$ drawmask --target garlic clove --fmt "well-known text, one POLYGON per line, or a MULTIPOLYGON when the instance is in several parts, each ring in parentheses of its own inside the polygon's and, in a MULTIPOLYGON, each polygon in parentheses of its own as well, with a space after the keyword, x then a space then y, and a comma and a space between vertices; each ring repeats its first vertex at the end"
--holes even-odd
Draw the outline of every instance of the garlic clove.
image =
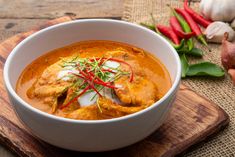
POLYGON ((216 35, 220 30, 222 26, 220 25, 212 25, 211 24, 210 29, 206 29, 205 33, 207 38, 208 39, 212 39, 215 35, 216 37, 216 35))
POLYGON ((229 35, 228 41, 232 41, 234 39, 235 35, 235 33, 233 29, 227 24, 223 22, 217 21, 212 23, 206 28, 206 29, 204 33, 206 37, 209 42, 217 43, 221 43, 225 32, 227 32, 229 35))

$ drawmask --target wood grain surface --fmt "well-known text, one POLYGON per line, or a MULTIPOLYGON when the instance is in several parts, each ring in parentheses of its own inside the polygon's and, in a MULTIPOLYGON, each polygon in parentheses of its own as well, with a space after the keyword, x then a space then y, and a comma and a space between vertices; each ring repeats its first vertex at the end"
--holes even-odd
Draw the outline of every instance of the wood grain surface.
MULTIPOLYGON (((117 18, 121 18, 123 11, 123 4, 124 0, 19 0, 0 0, 0 41, 4 41, 6 39, 19 33, 27 31, 38 25, 40 25, 49 20, 58 17, 62 15, 68 15, 66 14, 72 15, 76 14, 76 18, 98 17, 102 17, 109 18, 107 17, 117 18)), ((7 149, 0 144, 0 157, 13 157, 17 155, 13 154, 7 149)))
POLYGON ((29 35, 39 30, 48 26, 72 20, 75 17, 66 16, 53 20, 49 21, 42 25, 28 32, 18 34, 4 41, 0 45, 0 102, 1 106, 0 111, 0 141, 8 148, 20 156, 25 157, 55 157, 96 156, 125 156, 136 157, 149 156, 153 157, 166 156, 174 156, 183 152, 196 143, 200 142, 210 135, 218 131, 223 127, 228 124, 229 120, 228 116, 220 107, 190 90, 187 86, 181 85, 177 97, 175 104, 174 104, 166 122, 154 133, 147 138, 140 142, 131 146, 121 149, 113 151, 100 153, 84 153, 68 151, 54 147, 34 137, 32 133, 20 123, 15 114, 9 101, 3 84, 2 71, 6 58, 11 51, 18 43, 29 35))
POLYGON ((124 0, 19 0, 21 1, 13 0, 1 0, 0 2, 1 10, 0 14, 0 18, 9 19, 45 19, 53 19, 57 17, 59 17, 70 14, 74 14, 78 16, 79 17, 105 17, 109 16, 113 17, 118 16, 119 18, 122 14, 122 5, 124 0))
POLYGON ((74 15, 78 18, 105 17, 121 17, 123 12, 123 4, 124 0, 0 0, 0 41, 2 41, 13 35, 30 30, 33 27, 51 19, 52 19, 66 15, 74 15))

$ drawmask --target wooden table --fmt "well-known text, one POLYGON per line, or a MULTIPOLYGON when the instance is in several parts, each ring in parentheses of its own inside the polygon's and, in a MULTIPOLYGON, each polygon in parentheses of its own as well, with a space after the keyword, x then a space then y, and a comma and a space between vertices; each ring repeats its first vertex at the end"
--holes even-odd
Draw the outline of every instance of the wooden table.
MULTIPOLYGON (((0 41, 2 41, 9 37, 14 35, 18 33, 26 31, 42 23, 51 19, 65 15, 74 15, 78 18, 97 17, 117 18, 121 18, 123 10, 123 4, 124 0, 63 0, 65 1, 59 0, 19 0, 21 1, 15 0, 0 0, 0 41)), ((0 146, 0 157, 11 157, 16 156, 10 152, 4 147, 0 146)))

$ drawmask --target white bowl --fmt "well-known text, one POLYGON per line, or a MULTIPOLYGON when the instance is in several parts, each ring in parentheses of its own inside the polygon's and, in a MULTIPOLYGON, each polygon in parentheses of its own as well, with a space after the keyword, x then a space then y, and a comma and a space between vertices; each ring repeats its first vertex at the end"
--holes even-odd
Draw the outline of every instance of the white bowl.
POLYGON ((79 20, 56 25, 42 30, 32 35, 24 40, 14 48, 7 59, 4 69, 4 80, 12 104, 18 116, 27 127, 39 138, 53 145, 63 148, 72 150, 92 152, 97 151, 104 151, 116 149, 133 144, 145 138, 158 128, 163 123, 176 95, 179 86, 181 73, 181 64, 177 53, 171 45, 163 38, 152 31, 138 25, 122 21, 102 19, 92 19, 88 20, 79 20), (19 97, 15 91, 17 80, 25 67, 40 56, 51 50, 84 40, 111 40, 130 44, 144 49, 150 52, 162 61, 168 70, 172 80, 172 86, 165 96, 151 106, 143 110, 133 114, 118 118, 103 120, 93 120, 89 121, 83 120, 73 120, 54 116, 36 109, 19 97))

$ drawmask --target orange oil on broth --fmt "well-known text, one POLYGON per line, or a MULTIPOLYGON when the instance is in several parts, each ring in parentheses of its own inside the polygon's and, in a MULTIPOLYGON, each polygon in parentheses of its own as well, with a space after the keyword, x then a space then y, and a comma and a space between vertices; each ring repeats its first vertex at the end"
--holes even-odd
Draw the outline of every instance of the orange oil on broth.
MULTIPOLYGON (((45 112, 51 113, 51 108, 48 104, 44 104, 40 99, 32 99, 27 96, 27 91, 40 76, 47 67, 60 60, 61 57, 78 56, 83 58, 98 57, 102 57, 105 53, 109 51, 122 50, 128 51, 128 53, 134 54, 138 51, 143 51, 145 55, 140 57, 136 57, 135 59, 139 64, 142 69, 145 72, 147 79, 151 80, 157 87, 158 91, 158 97, 161 98, 168 91, 171 86, 171 80, 169 74, 167 70, 164 66, 158 59, 147 52, 141 49, 122 43, 115 42, 111 41, 83 41, 61 48, 51 51, 33 61, 31 64, 26 67, 20 76, 17 83, 16 90, 20 97, 24 99, 28 103, 34 107, 45 112)), ((59 111, 53 114, 64 117, 67 114, 62 111, 59 111)), ((100 119, 106 119, 104 118, 97 118, 100 119)), ((112 118, 111 116, 106 118, 112 118)))

